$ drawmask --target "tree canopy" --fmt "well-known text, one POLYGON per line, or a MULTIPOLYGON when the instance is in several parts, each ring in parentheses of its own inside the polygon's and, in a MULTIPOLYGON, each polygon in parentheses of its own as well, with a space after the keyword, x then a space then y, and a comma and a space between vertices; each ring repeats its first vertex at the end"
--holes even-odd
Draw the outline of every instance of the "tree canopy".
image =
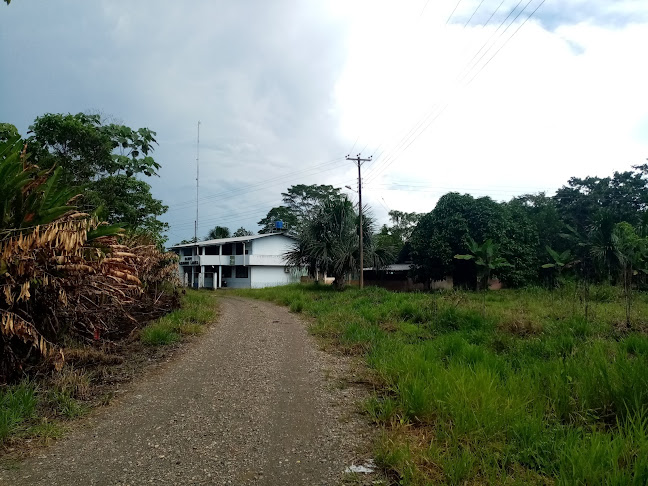
POLYGON ((248 230, 243 227, 239 227, 232 235, 234 237, 251 236, 254 234, 253 232, 248 230))
POLYGON ((229 228, 217 225, 209 231, 205 239, 206 240, 220 239, 229 238, 231 235, 229 228))
POLYGON ((454 259, 454 255, 468 253, 470 239, 477 241, 486 241, 490 239, 498 244, 500 254, 512 266, 501 270, 501 279, 512 285, 521 285, 527 277, 537 275, 537 270, 533 268, 537 239, 536 231, 526 214, 514 205, 498 203, 487 197, 475 198, 467 194, 449 193, 440 198, 434 210, 422 217, 412 235, 412 256, 419 278, 424 281, 439 280, 452 275, 456 284, 475 287, 477 276, 475 267, 454 259))
POLYGON ((276 221, 283 221, 285 228, 289 234, 296 235, 299 231, 301 225, 316 212, 317 208, 321 206, 324 202, 333 200, 342 201, 345 197, 341 190, 330 185, 308 185, 300 184, 289 187, 286 192, 281 194, 283 204, 270 210, 265 217, 258 222, 261 227, 260 234, 268 233, 274 230, 276 221))
POLYGON ((160 166, 151 155, 156 144, 155 133, 147 128, 134 129, 120 124, 104 124, 99 114, 46 114, 37 118, 30 127, 32 134, 27 141, 30 153, 39 167, 46 169, 61 167, 61 178, 68 185, 82 188, 84 197, 80 204, 83 209, 98 211, 100 217, 110 222, 119 222, 133 231, 151 234, 160 245, 166 238, 162 235, 168 226, 157 218, 165 213, 168 208, 159 200, 152 197, 150 185, 141 178, 156 176, 160 166))

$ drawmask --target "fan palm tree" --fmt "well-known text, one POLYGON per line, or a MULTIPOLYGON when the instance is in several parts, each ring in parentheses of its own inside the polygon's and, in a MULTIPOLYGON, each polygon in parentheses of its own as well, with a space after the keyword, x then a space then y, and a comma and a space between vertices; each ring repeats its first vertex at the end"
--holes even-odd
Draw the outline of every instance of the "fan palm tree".
MULTIPOLYGON (((346 278, 354 271, 359 270, 359 244, 358 215, 352 203, 346 198, 325 201, 321 206, 316 209, 312 218, 304 223, 294 245, 285 255, 288 264, 292 266, 306 268, 311 276, 316 277, 320 274, 326 274, 334 277, 334 287, 343 289, 346 278)), ((390 257, 384 250, 377 250, 373 242, 373 220, 365 215, 363 222, 364 251, 367 259, 381 265, 390 257)))

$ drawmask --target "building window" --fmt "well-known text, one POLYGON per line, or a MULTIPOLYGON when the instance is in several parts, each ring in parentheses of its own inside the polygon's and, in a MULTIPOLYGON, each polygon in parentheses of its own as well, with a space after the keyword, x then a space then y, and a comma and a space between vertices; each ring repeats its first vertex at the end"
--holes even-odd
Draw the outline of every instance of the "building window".
POLYGON ((219 255, 219 246, 215 245, 216 246, 206 246, 205 249, 205 255, 219 255))
POLYGON ((233 255, 233 246, 231 243, 227 243, 223 245, 222 255, 233 255))
POLYGON ((248 277, 248 267, 244 266, 236 266, 236 278, 247 279, 248 277))
POLYGON ((222 278, 231 278, 232 276, 232 268, 228 266, 224 266, 223 268, 222 266, 222 278))

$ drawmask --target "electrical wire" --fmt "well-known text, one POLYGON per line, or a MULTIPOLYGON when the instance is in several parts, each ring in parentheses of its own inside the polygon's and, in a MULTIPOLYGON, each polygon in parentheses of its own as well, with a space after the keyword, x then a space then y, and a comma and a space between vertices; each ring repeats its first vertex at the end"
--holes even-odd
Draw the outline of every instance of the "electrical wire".
MULTIPOLYGON (((421 122, 418 126, 418 133, 410 131, 409 142, 404 145, 402 139, 399 145, 401 148, 397 154, 391 154, 387 159, 382 161, 380 168, 376 167, 369 175, 368 182, 373 181, 391 165, 415 140, 419 138, 436 119, 446 110, 450 103, 449 100, 432 119, 430 116, 435 112, 431 111, 425 119, 430 120, 421 128, 421 122)), ((467 87, 483 70, 492 60, 508 43, 547 0, 542 0, 536 7, 517 28, 504 42, 486 62, 470 79, 463 87, 467 87)), ((479 63, 489 52, 497 42, 515 22, 529 6, 533 0, 529 0, 524 7, 498 37, 495 42, 485 51, 469 69, 467 72, 460 77, 459 82, 463 82, 470 73, 479 63)), ((520 0, 514 9, 509 14, 496 30, 496 33, 510 17, 517 7, 524 1, 520 0)), ((484 46, 490 42, 492 35, 491 37, 477 53, 481 52, 484 46)), ((472 56, 474 61, 476 56, 472 56)))

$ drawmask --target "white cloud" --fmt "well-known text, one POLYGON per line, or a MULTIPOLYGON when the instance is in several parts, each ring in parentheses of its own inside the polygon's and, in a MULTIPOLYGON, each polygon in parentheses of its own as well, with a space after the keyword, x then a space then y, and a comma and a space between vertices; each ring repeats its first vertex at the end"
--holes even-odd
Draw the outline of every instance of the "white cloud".
POLYGON ((352 163, 342 160, 347 151, 384 154, 366 168, 365 198, 381 220, 389 208, 427 212, 447 190, 466 190, 503 199, 522 192, 559 187, 571 176, 606 175, 642 162, 648 154, 648 100, 643 93, 648 80, 643 50, 648 43, 648 1, 570 0, 548 1, 468 87, 456 90, 461 71, 519 0, 505 0, 489 27, 480 27, 502 0, 485 0, 467 28, 463 27, 482 0, 462 0, 447 26, 446 21, 458 1, 333 0, 314 2, 290 0, 234 2, 150 0, 146 1, 106 0, 99 2, 33 0, 13 3, 0 13, 0 63, 17 67, 0 78, 0 103, 5 121, 15 122, 23 132, 36 116, 46 112, 79 112, 95 107, 133 127, 146 126, 157 131, 160 144, 155 155, 163 167, 160 178, 153 181, 155 195, 171 205, 172 241, 193 234, 196 122, 201 119, 201 196, 214 195, 201 201, 201 234, 216 223, 257 229, 255 224, 280 198, 280 192, 297 183, 355 184, 356 174, 352 163), (389 150, 437 104, 449 102, 447 109, 406 151, 389 150), (378 177, 375 170, 385 159, 393 163, 378 177))
MULTIPOLYGON (((444 113, 406 150, 387 151, 373 166, 392 162, 380 176, 368 166, 366 194, 375 193, 374 200, 384 196, 391 206, 405 210, 430 210, 439 196, 452 189, 502 199, 533 190, 554 190, 573 176, 608 175, 615 170, 628 170, 633 163, 641 163, 648 154, 648 132, 638 136, 638 128, 648 118, 648 99, 644 95, 648 79, 648 66, 642 61, 648 40, 648 23, 609 27, 602 21, 563 25, 549 32, 534 20, 529 21, 467 87, 456 77, 497 27, 464 27, 456 24, 444 25, 448 14, 437 11, 435 21, 426 10, 425 20, 399 18, 391 9, 376 7, 370 30, 359 17, 351 28, 359 34, 349 37, 349 62, 337 86, 341 131, 347 140, 360 133, 359 145, 392 147, 438 103, 450 102, 444 113), (371 70, 380 74, 366 76, 371 70)), ((507 31, 504 40, 515 30, 517 23, 507 31)), ((479 65, 464 80, 471 79, 479 65)))

